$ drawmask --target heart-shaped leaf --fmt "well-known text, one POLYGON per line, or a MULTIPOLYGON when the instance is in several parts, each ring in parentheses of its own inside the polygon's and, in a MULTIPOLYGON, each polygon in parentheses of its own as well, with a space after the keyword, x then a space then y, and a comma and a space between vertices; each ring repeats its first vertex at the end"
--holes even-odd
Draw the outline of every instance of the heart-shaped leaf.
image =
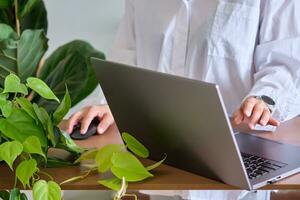
POLYGON ((7 118, 8 117, 9 117, 12 111, 13 106, 11 101, 3 100, 5 99, 0 99, 0 108, 3 115, 3 116, 7 118))
POLYGON ((113 154, 121 151, 124 146, 120 144, 109 144, 100 149, 97 154, 95 159, 98 166, 98 171, 101 172, 105 172, 109 170, 112 165, 112 158, 113 154))
POLYGON ((21 84, 19 77, 14 74, 11 73, 5 78, 4 89, 3 93, 21 93, 25 95, 29 94, 28 93, 26 86, 23 84, 21 84))
POLYGON ((149 150, 142 144, 136 139, 131 135, 128 133, 124 132, 123 134, 122 132, 122 137, 126 144, 129 150, 136 154, 137 155, 143 158, 147 158, 149 155, 149 150))
POLYGON ((29 115, 34 119, 35 119, 36 123, 38 123, 38 121, 39 121, 35 112, 33 108, 33 106, 30 101, 26 98, 22 97, 18 98, 16 98, 16 101, 21 108, 29 115))
POLYGON ((33 194, 34 200, 61 200, 61 190, 60 186, 56 183, 52 181, 47 182, 43 180, 39 180, 41 181, 36 182, 33 187, 33 194))
POLYGON ((65 131, 60 131, 60 143, 56 145, 58 146, 56 147, 60 148, 65 149, 65 150, 71 152, 69 153, 73 153, 77 155, 81 154, 84 150, 75 143, 71 138, 68 133, 64 132, 65 131), (61 142, 62 144, 62 145, 60 144, 61 142))
POLYGON ((141 163, 137 158, 128 152, 119 152, 113 154, 112 161, 113 166, 111 168, 112 173, 121 180, 123 177, 127 180, 125 181, 133 182, 140 181, 150 177, 153 177, 153 175, 147 171, 147 170, 141 163))
POLYGON ((120 190, 122 184, 122 180, 121 180, 117 178, 111 178, 113 179, 99 180, 98 183, 108 188, 116 191, 120 190))
POLYGON ((91 149, 87 151, 82 154, 81 155, 74 163, 77 164, 75 163, 79 163, 86 160, 95 160, 96 156, 98 152, 98 149, 91 149))
POLYGON ((36 160, 32 159, 28 160, 25 160, 23 161, 17 166, 16 171, 16 175, 19 180, 23 185, 24 189, 26 186, 30 187, 30 178, 38 171, 37 164, 36 160))
POLYGON ((45 82, 37 78, 33 77, 28 77, 27 80, 26 86, 30 88, 37 93, 42 97, 49 100, 54 100, 58 102, 60 102, 59 100, 48 86, 45 82))
POLYGON ((21 143, 17 141, 13 141, 11 142, 6 142, 0 145, 0 160, 4 160, 13 171, 13 164, 16 158, 22 153, 23 149, 23 147, 21 143))
POLYGON ((53 121, 54 125, 58 125, 62 120, 65 115, 67 114, 71 107, 71 100, 68 89, 66 86, 66 90, 65 95, 61 103, 53 114, 53 121))
POLYGON ((3 135, 11 139, 17 140, 18 141, 22 143, 30 136, 36 136, 40 141, 42 146, 45 147, 47 146, 47 139, 44 132, 43 128, 38 124, 36 124, 34 119, 29 116, 24 110, 16 108, 13 108, 13 110, 10 116, 6 119, 1 118, 0 121, 0 130, 3 135))
POLYGON ((29 136, 23 143, 23 151, 27 153, 33 154, 37 154, 43 156, 46 160, 46 157, 41 147, 41 144, 39 139, 35 136, 29 136))

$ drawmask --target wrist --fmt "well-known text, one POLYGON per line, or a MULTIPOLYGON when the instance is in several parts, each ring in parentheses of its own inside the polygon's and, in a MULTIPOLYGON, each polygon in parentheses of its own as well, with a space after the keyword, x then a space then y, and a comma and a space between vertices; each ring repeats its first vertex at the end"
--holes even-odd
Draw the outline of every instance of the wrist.
POLYGON ((272 113, 274 111, 276 103, 275 102, 271 97, 264 95, 260 95, 258 96, 254 96, 255 98, 260 100, 263 101, 270 111, 272 113))

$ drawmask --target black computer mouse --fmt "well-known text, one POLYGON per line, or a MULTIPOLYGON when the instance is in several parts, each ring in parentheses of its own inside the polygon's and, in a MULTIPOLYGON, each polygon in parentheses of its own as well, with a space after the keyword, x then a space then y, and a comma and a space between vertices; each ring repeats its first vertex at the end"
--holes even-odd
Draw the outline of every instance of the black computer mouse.
POLYGON ((76 125, 73 130, 73 131, 70 135, 71 138, 75 140, 83 140, 87 139, 92 136, 96 134, 97 132, 97 127, 100 122, 99 119, 95 118, 94 118, 88 128, 87 132, 85 134, 81 134, 80 131, 81 127, 80 124, 76 125))

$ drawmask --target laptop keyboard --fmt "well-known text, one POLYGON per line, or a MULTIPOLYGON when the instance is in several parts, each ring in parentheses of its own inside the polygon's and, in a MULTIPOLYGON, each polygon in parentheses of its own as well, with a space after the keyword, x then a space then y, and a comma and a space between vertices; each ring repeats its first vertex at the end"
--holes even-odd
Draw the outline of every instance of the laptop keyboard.
POLYGON ((245 167, 247 171, 248 176, 251 180, 279 169, 287 165, 287 164, 276 161, 270 160, 257 156, 245 153, 242 153, 242 156, 245 167))

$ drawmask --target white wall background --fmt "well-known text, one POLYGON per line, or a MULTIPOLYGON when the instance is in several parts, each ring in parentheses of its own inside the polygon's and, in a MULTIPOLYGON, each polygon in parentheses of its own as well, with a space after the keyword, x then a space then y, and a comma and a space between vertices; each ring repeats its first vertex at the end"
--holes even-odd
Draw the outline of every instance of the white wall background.
POLYGON ((107 53, 111 46, 114 36, 123 13, 124 0, 44 0, 45 2, 48 13, 48 24, 49 49, 48 54, 61 45, 75 39, 82 39, 89 42, 97 49, 107 53))
MULTIPOLYGON (((46 56, 50 54, 58 47, 75 39, 79 39, 87 41, 97 49, 107 54, 109 51, 113 42, 119 23, 123 15, 124 9, 124 0, 44 0, 48 13, 48 27, 49 49, 46 56)), ((98 87, 90 96, 72 108, 66 117, 67 118, 73 113, 86 106, 98 104, 103 97, 102 91, 98 87)))

